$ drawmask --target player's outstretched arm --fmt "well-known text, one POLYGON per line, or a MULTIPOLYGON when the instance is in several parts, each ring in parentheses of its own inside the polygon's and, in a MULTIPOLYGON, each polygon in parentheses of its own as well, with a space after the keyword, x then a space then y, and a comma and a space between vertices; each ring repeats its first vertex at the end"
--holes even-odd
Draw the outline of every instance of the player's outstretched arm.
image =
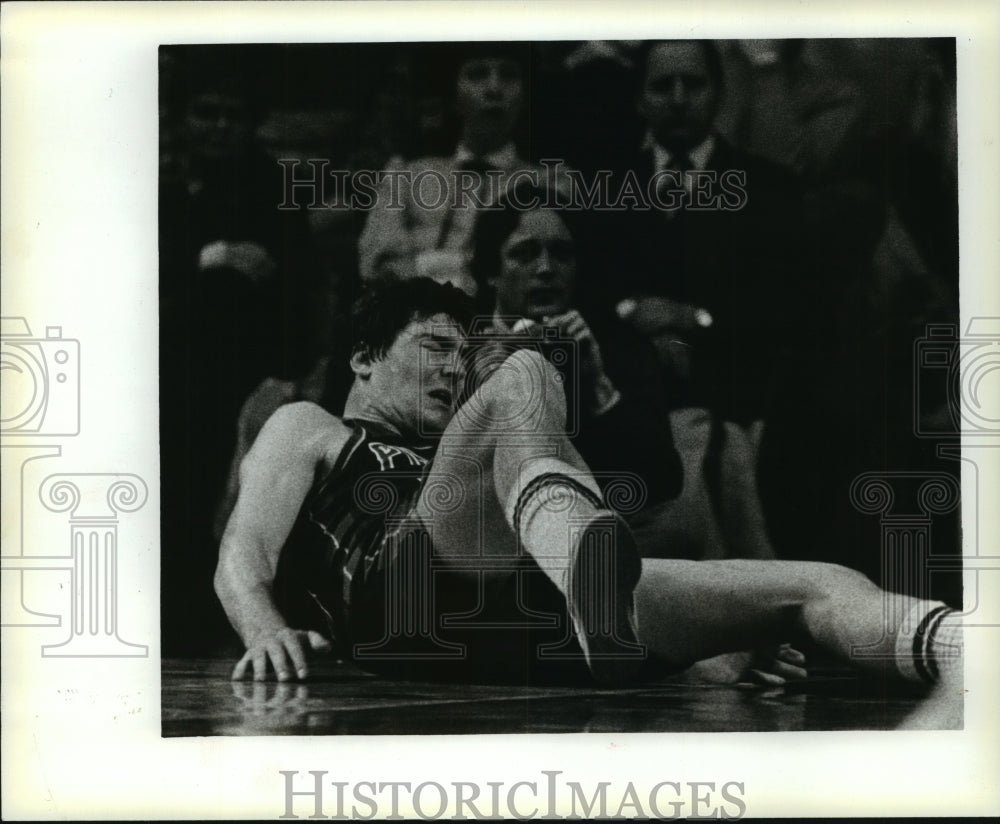
POLYGON ((248 649, 233 671, 234 680, 249 676, 262 681, 270 667, 280 680, 308 676, 307 652, 328 650, 329 645, 319 633, 302 631, 289 627, 275 605, 272 590, 280 554, 321 465, 333 463, 351 432, 342 422, 312 403, 298 403, 281 407, 264 426, 240 468, 240 493, 222 539, 214 587, 232 625, 248 649))

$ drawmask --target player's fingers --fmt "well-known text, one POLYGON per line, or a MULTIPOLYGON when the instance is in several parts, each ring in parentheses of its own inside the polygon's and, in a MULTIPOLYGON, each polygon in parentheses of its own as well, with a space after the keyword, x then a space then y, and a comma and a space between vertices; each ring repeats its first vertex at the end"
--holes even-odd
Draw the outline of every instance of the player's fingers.
POLYGON ((266 678, 267 668, 267 653, 265 647, 254 648, 252 652, 253 671, 254 673, 253 677, 255 681, 262 681, 266 678))
POLYGON ((785 684, 785 679, 781 676, 774 673, 758 669, 751 669, 747 672, 752 682, 764 685, 777 686, 781 686, 785 684))
POLYGON ((283 644, 279 640, 275 640, 267 645, 267 656, 270 660, 276 675, 279 681, 283 681, 288 679, 290 674, 289 665, 283 644))
POLYGON ((786 680, 804 680, 807 676, 807 672, 805 668, 778 660, 775 660, 770 667, 771 672, 780 676, 786 680))
POLYGON ((237 663, 234 668, 231 676, 231 680, 243 680, 246 676, 247 666, 251 659, 251 654, 248 650, 237 663))
POLYGON ((794 664, 805 664, 806 658, 802 652, 792 647, 788 644, 784 644, 777 649, 776 658, 783 661, 794 664))
MULTIPOLYGON (((305 653, 302 648, 300 637, 301 633, 295 632, 285 636, 283 640, 284 650, 286 650, 290 658, 296 674, 299 679, 305 679, 308 675, 308 670, 305 653)), ((279 680, 286 680, 284 679, 279 676, 279 680)))
POLYGON ((321 653, 327 653, 331 651, 332 647, 329 641, 320 633, 314 630, 310 630, 307 634, 308 641, 313 651, 321 653))

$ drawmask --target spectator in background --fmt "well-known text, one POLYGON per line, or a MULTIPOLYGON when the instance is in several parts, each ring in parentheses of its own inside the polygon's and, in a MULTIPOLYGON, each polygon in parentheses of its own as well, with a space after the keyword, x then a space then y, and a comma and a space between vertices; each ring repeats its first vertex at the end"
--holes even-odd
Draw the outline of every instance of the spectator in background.
MULTIPOLYGON (((604 486, 629 473, 642 479, 644 500, 651 507, 678 495, 681 484, 681 468, 672 444, 667 418, 671 403, 668 387, 651 346, 610 312, 581 314, 575 304, 576 254, 571 228, 577 213, 561 210, 517 211, 502 199, 499 208, 482 211, 475 226, 470 270, 477 283, 480 313, 472 339, 470 384, 486 378, 491 364, 501 362, 515 347, 541 348, 555 356, 565 380, 570 437, 604 486)), ((300 400, 316 401, 334 415, 339 413, 350 381, 330 371, 335 360, 328 361, 311 379, 297 384, 267 379, 249 398, 240 415, 238 444, 230 469, 226 496, 216 515, 216 535, 219 539, 239 492, 239 466, 267 418, 281 405, 300 400)), ((545 194, 529 186, 516 187, 520 203, 545 194)), ((679 552, 692 551, 686 544, 679 552)))
MULTIPOLYGON (((655 348, 607 307, 581 305, 578 286, 578 236, 582 215, 577 210, 542 208, 517 212, 508 206, 479 214, 474 236, 473 273, 480 285, 481 310, 492 314, 491 343, 502 355, 504 336, 512 336, 530 346, 549 340, 553 351, 569 339, 575 343, 561 369, 566 376, 571 439, 603 485, 617 474, 634 473, 644 480, 647 495, 646 505, 630 519, 641 553, 649 557, 691 558, 773 558, 755 485, 752 465, 741 450, 746 438, 739 426, 719 423, 709 450, 709 440, 690 411, 679 408, 685 379, 678 372, 664 370, 657 360, 655 348), (687 440, 678 445, 685 457, 682 467, 673 443, 672 432, 687 440), (706 436, 692 444, 692 433, 706 436), (548 335, 556 334, 558 345, 554 347, 548 335)), ((544 193, 517 186, 516 203, 549 202, 544 193)))
POLYGON ((245 395, 266 375, 293 376, 304 370, 316 353, 314 306, 315 273, 309 254, 309 234, 301 213, 277 210, 282 196, 280 170, 256 146, 253 133, 260 118, 260 90, 254 85, 254 61, 239 65, 227 55, 186 51, 178 53, 170 94, 175 122, 175 139, 168 147, 173 157, 171 172, 161 176, 159 226, 160 268, 161 505, 163 546, 164 609, 186 616, 187 625, 165 624, 164 650, 207 651, 227 632, 222 615, 203 615, 190 604, 211 605, 211 577, 217 556, 210 525, 214 502, 222 490, 236 432, 235 419, 245 395))
POLYGON ((810 347, 808 328, 812 287, 802 269, 801 194, 791 172, 733 147, 713 127, 723 88, 722 67, 713 41, 659 41, 646 43, 635 57, 639 78, 636 106, 645 126, 644 134, 615 171, 610 188, 613 197, 631 176, 642 188, 658 177, 679 182, 686 205, 672 210, 631 208, 591 215, 582 258, 590 263, 584 286, 593 301, 617 306, 620 317, 655 345, 663 369, 677 378, 681 389, 671 414, 674 439, 685 470, 684 509, 692 515, 686 529, 701 553, 763 557, 773 553, 758 495, 756 470, 764 423, 779 395, 779 376, 792 371, 786 364, 807 360, 810 347), (721 176, 737 172, 744 196, 735 206, 718 202, 710 209, 691 208, 698 186, 717 197, 721 176))
POLYGON ((641 144, 617 173, 619 181, 631 172, 643 186, 658 173, 671 172, 681 180, 690 205, 674 210, 623 210, 613 225, 614 245, 598 238, 614 259, 599 258, 607 277, 593 276, 607 284, 615 302, 629 299, 622 311, 652 337, 683 341, 690 346, 674 355, 691 360, 689 405, 709 408, 724 419, 747 425, 763 418, 768 403, 779 350, 804 309, 807 285, 801 269, 801 197, 795 178, 781 168, 734 148, 714 130, 714 119, 722 93, 722 68, 713 41, 665 41, 646 43, 638 61, 642 77, 636 106, 647 128, 641 144), (715 203, 709 208, 692 208, 695 186, 705 186, 710 196, 719 194, 719 179, 725 172, 739 173, 744 197, 736 203, 715 203), (697 318, 698 322, 676 327, 677 318, 697 318))
MULTIPOLYGON (((473 238, 471 270, 479 286, 481 312, 493 319, 478 340, 477 362, 485 366, 502 361, 512 346, 542 347, 563 374, 569 414, 570 437, 602 485, 624 472, 642 477, 649 505, 677 496, 681 486, 681 468, 671 441, 667 416, 671 405, 670 388, 657 364, 652 348, 610 312, 581 312, 576 299, 577 255, 573 231, 578 213, 564 208, 517 210, 502 198, 498 208, 482 212, 478 217, 473 238)), ((549 202, 545 192, 527 185, 518 185, 513 193, 517 203, 549 202)), ((474 380, 482 379, 483 366, 468 373, 474 380)))
POLYGON ((514 172, 534 168, 520 156, 514 137, 525 97, 525 74, 529 51, 525 44, 477 43, 446 49, 445 72, 454 79, 455 105, 461 120, 460 140, 451 157, 426 157, 400 165, 409 178, 401 177, 398 185, 401 208, 388 208, 392 195, 392 183, 387 180, 378 192, 378 199, 369 214, 359 242, 359 263, 362 280, 427 276, 442 282, 450 282, 473 294, 477 285, 467 270, 476 208, 474 197, 487 205, 495 200, 514 172), (459 172, 468 172, 476 182, 473 189, 458 193, 459 172), (491 171, 500 173, 494 182, 487 173, 491 171))
POLYGON ((532 131, 532 157, 538 159, 553 157, 562 158, 589 181, 594 179, 601 170, 619 168, 638 143, 642 132, 633 97, 628 91, 634 86, 635 57, 640 41, 587 41, 580 43, 552 43, 539 46, 542 66, 533 66, 533 85, 530 112, 532 131))

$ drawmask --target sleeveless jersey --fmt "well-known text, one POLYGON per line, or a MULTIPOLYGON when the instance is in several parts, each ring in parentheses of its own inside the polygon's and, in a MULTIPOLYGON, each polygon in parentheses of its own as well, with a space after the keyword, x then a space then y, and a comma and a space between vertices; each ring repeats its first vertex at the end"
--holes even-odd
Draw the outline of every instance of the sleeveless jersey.
POLYGON ((538 644, 566 643, 565 605, 561 594, 541 571, 513 576, 483 601, 479 579, 440 569, 434 573, 433 598, 430 591, 433 548, 428 530, 414 510, 430 469, 437 444, 415 444, 369 421, 345 420, 352 433, 331 469, 315 483, 297 522, 308 561, 299 570, 299 580, 309 596, 307 608, 319 606, 326 629, 342 651, 367 669, 410 677, 517 678, 522 671, 536 673, 531 678, 567 671, 573 679, 586 676, 582 660, 538 657, 538 644), (438 623, 438 615, 473 616, 467 627, 438 623), (377 647, 378 657, 358 656, 358 647, 377 647), (393 596, 403 599, 392 605, 393 596))
POLYGON ((342 592, 333 607, 347 622, 359 590, 384 561, 383 555, 389 536, 402 527, 418 500, 436 445, 407 443, 395 433, 370 421, 344 420, 352 433, 330 471, 317 482, 304 507, 307 520, 321 531, 323 538, 323 566, 341 581, 330 582, 342 592))

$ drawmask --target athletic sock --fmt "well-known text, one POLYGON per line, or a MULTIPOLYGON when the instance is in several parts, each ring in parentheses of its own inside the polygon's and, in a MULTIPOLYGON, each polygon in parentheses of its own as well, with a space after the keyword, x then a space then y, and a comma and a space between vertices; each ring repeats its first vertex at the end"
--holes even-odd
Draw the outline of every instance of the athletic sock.
POLYGON ((963 646, 962 641, 961 623, 955 610, 940 602, 918 601, 912 607, 897 630, 896 643, 896 663, 900 672, 907 680, 933 684, 944 679, 953 679, 961 676, 963 646))
MULTIPOLYGON (((647 650, 638 642, 632 593, 641 571, 639 556, 627 526, 614 512, 606 508, 594 490, 562 472, 538 472, 523 488, 510 511, 511 522, 524 546, 565 597, 576 640, 596 681, 606 685, 619 685, 633 680, 640 673, 647 650)), ((542 646, 538 654, 554 657, 580 655, 562 644, 542 646)))
POLYGON ((511 525, 524 548, 564 595, 567 591, 568 584, 567 573, 575 551, 571 522, 590 520, 603 515, 614 518, 614 514, 607 510, 598 494, 564 472, 546 471, 537 474, 522 488, 509 512, 511 525))

